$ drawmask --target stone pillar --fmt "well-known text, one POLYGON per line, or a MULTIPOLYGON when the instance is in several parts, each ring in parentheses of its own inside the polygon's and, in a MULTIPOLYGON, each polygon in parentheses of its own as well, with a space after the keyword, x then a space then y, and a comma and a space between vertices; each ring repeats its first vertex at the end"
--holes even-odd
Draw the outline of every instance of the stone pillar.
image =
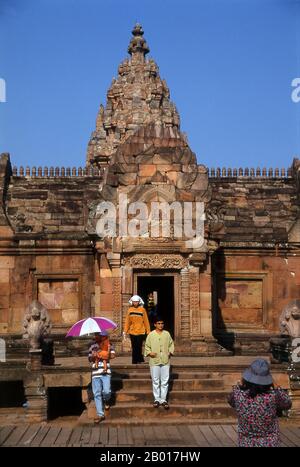
MULTIPOLYGON (((129 300, 133 294, 133 271, 132 267, 125 265, 127 266, 122 266, 122 330, 123 332, 126 315, 129 305, 129 300)), ((130 352, 131 348, 130 340, 126 339, 124 342, 122 339, 122 352, 130 352)))
POLYGON ((218 347, 216 340, 213 336, 212 321, 212 300, 211 277, 211 266, 210 257, 205 254, 198 254, 200 253, 191 255, 190 262, 191 266, 189 271, 190 281, 190 298, 191 320, 191 330, 192 350, 209 355, 216 354, 218 347))
POLYGON ((292 400, 292 407, 290 413, 292 419, 295 419, 300 420, 300 381, 296 381, 298 382, 291 382, 291 386, 292 400))
POLYGON ((42 350, 40 349, 30 349, 29 352, 30 358, 29 367, 31 371, 40 371, 42 366, 42 350))
POLYGON ((186 338, 190 338, 190 321, 191 317, 190 312, 190 289, 189 291, 190 284, 189 271, 188 267, 180 269, 181 291, 181 306, 180 321, 181 319, 180 328, 180 337, 184 339, 186 338))
POLYGON ((113 319, 112 313, 113 305, 113 289, 112 272, 105 253, 100 255, 100 285, 98 290, 99 294, 98 298, 96 298, 96 304, 99 299, 99 305, 100 315, 108 318, 113 319))
POLYGON ((121 261, 121 257, 119 253, 112 253, 108 252, 107 257, 108 261, 111 267, 112 281, 112 292, 113 290, 112 299, 112 308, 113 314, 112 319, 116 322, 118 326, 119 331, 120 335, 122 331, 122 284, 121 261))
POLYGON ((209 258, 209 262, 200 274, 200 325, 201 335, 211 337, 212 335, 212 297, 211 274, 211 267, 210 256, 209 258))
POLYGON ((42 353, 41 349, 29 350, 30 354, 30 361, 27 369, 28 372, 24 379, 24 383, 25 395, 28 405, 26 412, 26 418, 29 423, 47 421, 47 410, 48 408, 47 391, 44 385, 43 376, 41 372, 41 361, 42 353))
POLYGON ((189 286, 190 298, 190 311, 191 333, 191 339, 197 338, 196 339, 201 337, 200 315, 199 302, 199 268, 194 266, 190 266, 189 271, 189 282, 190 288, 189 286))

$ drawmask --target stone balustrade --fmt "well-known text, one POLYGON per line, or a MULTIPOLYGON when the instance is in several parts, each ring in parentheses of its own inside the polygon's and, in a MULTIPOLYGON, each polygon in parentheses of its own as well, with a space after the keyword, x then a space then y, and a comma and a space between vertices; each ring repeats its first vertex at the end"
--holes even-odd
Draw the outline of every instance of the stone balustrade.
POLYGON ((210 178, 229 178, 233 177, 266 178, 292 178, 292 168, 287 168, 289 169, 283 168, 268 168, 270 169, 264 168, 227 168, 223 167, 223 168, 217 167, 219 168, 212 168, 208 169, 210 178))
POLYGON ((32 167, 27 166, 25 169, 23 166, 18 167, 14 166, 13 169, 13 176, 16 177, 39 178, 49 178, 64 177, 68 178, 89 177, 102 177, 105 169, 90 166, 86 167, 47 167, 43 167, 39 166, 38 168, 34 166, 32 167))

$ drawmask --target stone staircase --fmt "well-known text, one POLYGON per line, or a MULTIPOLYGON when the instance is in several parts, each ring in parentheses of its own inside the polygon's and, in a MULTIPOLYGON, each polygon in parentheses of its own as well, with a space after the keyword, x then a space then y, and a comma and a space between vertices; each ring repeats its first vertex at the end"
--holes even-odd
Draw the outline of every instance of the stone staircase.
MULTIPOLYGON (((148 365, 133 365, 127 368, 119 368, 115 370, 112 379, 112 400, 110 410, 106 412, 106 420, 102 423, 117 425, 136 425, 145 424, 149 425, 174 424, 200 424, 213 423, 218 424, 235 423, 236 419, 234 412, 227 403, 228 392, 225 390, 222 376, 217 372, 212 372, 199 368, 172 367, 169 389, 169 401, 170 409, 166 410, 162 407, 156 409, 152 407, 153 400, 151 379, 148 365)), ((79 419, 79 424, 92 424, 96 414, 94 401, 87 402, 86 391, 83 391, 87 408, 79 419)))

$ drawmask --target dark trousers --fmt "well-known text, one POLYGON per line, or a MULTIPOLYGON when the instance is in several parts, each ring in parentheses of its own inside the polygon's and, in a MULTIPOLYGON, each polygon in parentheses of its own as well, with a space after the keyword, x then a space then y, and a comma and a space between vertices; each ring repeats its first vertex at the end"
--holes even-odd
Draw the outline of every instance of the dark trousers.
POLYGON ((144 358, 142 352, 142 347, 143 341, 145 337, 144 335, 130 335, 132 350, 132 362, 133 364, 140 363, 144 362, 144 358))

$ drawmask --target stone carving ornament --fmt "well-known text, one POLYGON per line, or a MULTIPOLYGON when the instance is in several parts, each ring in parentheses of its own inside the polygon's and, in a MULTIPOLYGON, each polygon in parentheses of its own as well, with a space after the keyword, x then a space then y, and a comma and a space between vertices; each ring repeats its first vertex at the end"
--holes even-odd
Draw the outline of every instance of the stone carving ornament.
POLYGON ((300 337, 300 300, 292 300, 283 310, 280 316, 280 320, 279 321, 281 334, 288 335, 294 338, 296 337, 300 337))
POLYGON ((25 339, 29 339, 30 349, 40 349, 42 345, 42 339, 50 334, 51 328, 51 323, 49 315, 47 310, 41 303, 35 300, 27 307, 26 311, 23 324, 24 329, 23 338, 25 339))
POLYGON ((180 255, 164 254, 166 255, 156 254, 149 254, 145 255, 136 255, 124 258, 124 264, 132 267, 144 269, 150 268, 161 269, 181 269, 188 266, 188 260, 180 255))

